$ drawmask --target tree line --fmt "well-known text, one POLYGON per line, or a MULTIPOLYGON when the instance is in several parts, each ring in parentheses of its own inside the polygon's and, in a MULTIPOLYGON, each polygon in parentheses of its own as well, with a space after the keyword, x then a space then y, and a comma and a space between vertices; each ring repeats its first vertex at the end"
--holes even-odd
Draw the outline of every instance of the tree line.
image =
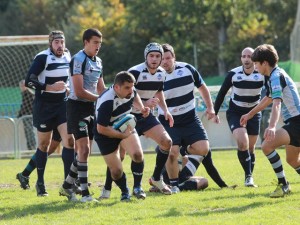
POLYGON ((225 75, 227 70, 240 65, 240 53, 243 48, 249 46, 254 48, 258 45, 264 43, 274 44, 278 51, 282 62, 290 59, 290 36, 295 22, 297 7, 297 0, 212 0, 94 0, 0 0, 0 36, 17 35, 31 35, 48 34, 51 30, 58 29, 63 30, 66 36, 66 46, 73 54, 83 47, 81 39, 83 31, 87 28, 94 27, 100 30, 103 35, 103 44, 99 56, 103 59, 105 80, 111 82, 114 74, 121 70, 126 70, 132 66, 143 61, 143 52, 146 45, 150 42, 169 43, 174 46, 177 60, 188 62, 196 66, 204 77, 220 75, 225 75))

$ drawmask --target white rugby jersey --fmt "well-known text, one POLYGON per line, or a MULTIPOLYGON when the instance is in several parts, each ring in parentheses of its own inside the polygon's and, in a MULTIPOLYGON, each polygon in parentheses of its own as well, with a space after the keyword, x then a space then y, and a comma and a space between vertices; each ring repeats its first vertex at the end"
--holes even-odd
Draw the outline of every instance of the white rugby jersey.
POLYGON ((268 81, 267 92, 267 96, 271 97, 273 99, 279 98, 282 99, 282 105, 281 110, 284 122, 290 118, 300 115, 300 100, 297 88, 295 84, 285 71, 281 68, 277 67, 273 69, 273 70, 268 81))
MULTIPOLYGON (((148 99, 153 98, 158 91, 163 91, 163 83, 165 79, 166 75, 166 74, 165 70, 161 67, 159 66, 155 74, 152 75, 148 70, 145 62, 144 62, 129 69, 128 71, 132 74, 133 74, 136 80, 135 87, 136 90, 139 95, 143 101, 147 101, 148 99)), ((132 113, 141 114, 141 112, 133 107, 132 113)))
POLYGON ((228 72, 228 74, 225 79, 216 98, 214 108, 216 114, 218 113, 222 103, 229 89, 232 88, 230 98, 229 109, 234 110, 246 112, 250 111, 254 107, 259 103, 261 96, 261 90, 265 83, 265 77, 256 71, 250 74, 245 74, 242 66, 238 66, 240 67, 235 68, 228 72))
MULTIPOLYGON (((167 75, 164 84, 164 94, 167 106, 169 111, 172 115, 174 120, 174 125, 183 124, 188 123, 194 120, 195 116, 194 86, 198 88, 202 86, 204 82, 200 74, 194 67, 187 63, 183 62, 175 62, 175 67, 173 72, 167 75)), ((161 108, 158 108, 158 115, 165 115, 161 108)))
MULTIPOLYGON (((38 75, 38 81, 41 83, 50 85, 58 81, 63 81, 66 83, 68 82, 69 70, 69 66, 71 59, 70 53, 67 49, 61 57, 56 57, 51 51, 49 47, 48 49, 41 52, 37 54, 29 70, 28 75, 33 74, 38 75)), ((46 101, 56 101, 65 100, 66 94, 65 96, 66 90, 60 91, 48 91, 36 89, 35 94, 37 99, 41 98, 46 101)))

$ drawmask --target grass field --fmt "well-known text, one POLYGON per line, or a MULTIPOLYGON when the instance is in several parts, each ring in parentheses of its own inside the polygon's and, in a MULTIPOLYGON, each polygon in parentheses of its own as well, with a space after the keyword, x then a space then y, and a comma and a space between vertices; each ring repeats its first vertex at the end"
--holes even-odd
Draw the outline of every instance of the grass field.
MULTIPOLYGON (((243 186, 243 173, 237 158, 236 151, 216 151, 212 153, 215 164, 226 182, 230 185, 235 184, 239 185, 236 190, 226 189, 220 189, 207 175, 202 165, 196 174, 209 178, 209 186, 205 191, 182 192, 178 194, 169 196, 148 192, 149 186, 147 180, 151 176, 154 165, 155 154, 145 154, 145 168, 143 186, 147 193, 147 198, 143 200, 132 199, 129 203, 120 203, 120 190, 114 185, 111 198, 107 200, 103 200, 99 203, 89 203, 85 204, 68 202, 66 198, 58 196, 58 188, 62 184, 63 170, 61 158, 55 157, 49 158, 45 177, 49 196, 44 198, 36 197, 34 186, 36 179, 36 172, 33 173, 30 179, 31 189, 25 191, 20 188, 18 182, 15 178, 17 172, 21 172, 29 159, 13 160, 0 160, 0 224, 120 224, 124 225, 135 224, 191 224, 299 224, 300 218, 300 177, 294 170, 285 163, 285 154, 283 150, 278 151, 282 159, 287 177, 291 183, 292 194, 284 198, 270 199, 267 195, 275 189, 275 175, 268 161, 261 151, 257 149, 257 158, 254 175, 254 180, 260 186, 256 188, 247 188, 243 186)), ((89 163, 89 178, 92 183, 91 190, 98 198, 100 191, 99 185, 103 184, 106 167, 102 156, 91 156, 89 163)), ((128 157, 123 161, 130 188, 132 188, 132 176, 130 172, 130 161, 128 157)))

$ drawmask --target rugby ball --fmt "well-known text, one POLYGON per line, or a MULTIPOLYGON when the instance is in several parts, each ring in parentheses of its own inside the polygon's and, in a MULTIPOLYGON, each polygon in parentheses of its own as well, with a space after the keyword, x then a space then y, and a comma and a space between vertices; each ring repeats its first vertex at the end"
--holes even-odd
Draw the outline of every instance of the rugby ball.
POLYGON ((120 132, 124 132, 127 128, 128 125, 130 125, 132 129, 134 129, 136 125, 136 119, 134 115, 130 114, 126 114, 122 116, 116 120, 113 124, 113 128, 120 131, 120 132))

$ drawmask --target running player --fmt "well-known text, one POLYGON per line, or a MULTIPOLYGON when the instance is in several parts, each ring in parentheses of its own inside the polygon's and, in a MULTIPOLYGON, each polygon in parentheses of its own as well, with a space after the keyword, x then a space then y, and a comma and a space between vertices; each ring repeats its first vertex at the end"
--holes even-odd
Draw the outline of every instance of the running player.
MULTIPOLYGON (((128 126, 125 132, 121 132, 112 128, 112 124, 120 117, 131 112, 133 106, 146 118, 149 114, 150 110, 148 107, 144 107, 140 98, 134 88, 135 79, 133 75, 126 71, 122 71, 116 75, 114 85, 110 88, 98 99, 96 108, 97 122, 95 129, 95 139, 108 167, 112 178, 121 190, 121 201, 126 201, 130 200, 129 188, 127 186, 126 176, 123 170, 119 151, 120 147, 129 154, 133 163, 139 164, 144 161, 140 140, 135 129, 128 126)), ((134 186, 133 195, 140 199, 145 199, 146 195, 140 193, 142 189, 140 182, 134 186)), ((143 173, 143 168, 139 171, 135 171, 141 176, 143 173)))
POLYGON ((37 196, 48 196, 44 182, 44 174, 47 161, 50 144, 53 131, 56 127, 62 138, 63 146, 63 160, 66 168, 70 167, 74 158, 74 143, 73 136, 67 134, 66 111, 66 94, 69 71, 69 66, 71 58, 69 51, 65 48, 65 37, 63 31, 52 31, 49 35, 49 48, 39 53, 35 58, 30 68, 27 76, 25 80, 25 85, 29 88, 35 89, 35 96, 33 104, 33 124, 37 129, 38 143, 38 147, 35 154, 38 178, 36 185, 37 196))
POLYGON ((240 122, 242 126, 246 125, 250 119, 254 117, 257 113, 265 108, 273 102, 270 120, 268 127, 265 129, 264 136, 265 139, 262 144, 262 149, 273 168, 278 180, 277 188, 270 195, 271 198, 282 197, 290 193, 290 185, 286 178, 279 154, 278 154, 275 149, 285 144, 286 152, 286 160, 300 175, 300 98, 295 84, 293 81, 285 71, 277 65, 279 59, 278 54, 273 45, 264 44, 257 47, 251 57, 257 71, 269 78, 267 88, 267 94, 258 105, 249 112, 241 117, 240 122), (281 112, 285 125, 277 130, 276 128, 281 112))
POLYGON ((73 134, 75 139, 76 152, 78 154, 71 167, 70 172, 59 191, 60 195, 67 196, 69 200, 73 201, 77 200, 72 189, 72 185, 78 175, 82 192, 81 202, 85 202, 96 201, 90 194, 88 186, 88 157, 90 153, 93 136, 92 130, 94 121, 94 103, 98 97, 105 89, 103 74, 102 61, 97 55, 101 47, 102 41, 102 35, 100 31, 93 28, 91 28, 84 31, 83 38, 84 49, 73 56, 70 65, 70 73, 71 77, 70 82, 70 92, 67 104, 68 133, 73 134))
POLYGON ((228 124, 233 136, 237 143, 238 148, 237 153, 239 161, 244 171, 244 185, 247 187, 257 187, 254 182, 253 177, 253 173, 255 162, 255 146, 258 138, 260 126, 261 113, 257 113, 251 120, 249 120, 246 126, 240 126, 240 119, 242 115, 248 112, 259 103, 261 96, 261 92, 265 82, 265 77, 255 70, 254 65, 251 59, 254 49, 247 47, 241 52, 241 59, 242 65, 229 71, 227 77, 226 77, 216 98, 214 109, 216 113, 215 120, 219 123, 219 118, 217 115, 227 93, 230 88, 232 88, 228 111, 226 113, 228 124))
POLYGON ((188 63, 175 61, 175 53, 173 47, 168 44, 163 44, 164 55, 163 53, 162 67, 166 70, 167 74, 164 84, 164 92, 167 106, 174 119, 174 126, 172 127, 167 124, 163 116, 163 112, 160 107, 158 111, 160 121, 172 138, 173 143, 166 166, 170 182, 172 193, 176 193, 180 191, 179 186, 182 184, 195 174, 197 168, 209 151, 209 144, 206 132, 200 120, 195 112, 194 93, 194 87, 197 87, 207 107, 206 114, 209 119, 213 118, 215 112, 214 111, 209 91, 198 71, 188 63), (187 163, 179 174, 179 169, 177 160, 182 142, 189 146, 187 150, 188 158, 189 159, 187 163))

